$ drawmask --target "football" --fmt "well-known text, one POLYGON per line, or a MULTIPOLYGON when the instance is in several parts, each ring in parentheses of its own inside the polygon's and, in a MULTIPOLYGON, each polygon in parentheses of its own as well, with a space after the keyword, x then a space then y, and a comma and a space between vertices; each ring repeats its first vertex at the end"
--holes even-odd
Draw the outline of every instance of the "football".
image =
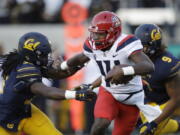
POLYGON ((123 84, 125 84, 132 80, 133 78, 133 76, 131 75, 127 76, 124 76, 122 80, 121 80, 123 84))

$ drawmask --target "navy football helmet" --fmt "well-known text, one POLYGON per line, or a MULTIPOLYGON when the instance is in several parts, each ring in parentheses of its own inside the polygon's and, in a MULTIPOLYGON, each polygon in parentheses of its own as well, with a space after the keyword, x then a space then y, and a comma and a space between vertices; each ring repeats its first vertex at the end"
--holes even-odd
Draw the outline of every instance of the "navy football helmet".
POLYGON ((144 24, 140 25, 140 26, 136 28, 135 32, 135 36, 140 39, 144 48, 144 52, 149 56, 151 56, 155 54, 160 50, 162 43, 162 31, 157 25, 153 24, 144 24))
POLYGON ((25 60, 39 66, 47 66, 48 64, 48 57, 51 52, 52 52, 50 43, 46 36, 40 33, 36 32, 31 32, 24 34, 19 40, 18 48, 18 52, 21 56, 25 58, 25 60))

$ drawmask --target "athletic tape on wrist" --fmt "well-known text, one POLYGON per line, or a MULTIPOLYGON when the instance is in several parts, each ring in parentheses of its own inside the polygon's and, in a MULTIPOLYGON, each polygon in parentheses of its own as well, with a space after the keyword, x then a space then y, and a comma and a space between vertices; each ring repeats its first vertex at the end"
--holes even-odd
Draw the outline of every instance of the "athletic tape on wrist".
POLYGON ((76 91, 66 90, 65 93, 65 98, 68 99, 75 99, 76 97, 76 91))
POLYGON ((133 66, 126 66, 128 67, 124 67, 122 68, 124 75, 134 75, 135 74, 135 70, 134 70, 133 66))

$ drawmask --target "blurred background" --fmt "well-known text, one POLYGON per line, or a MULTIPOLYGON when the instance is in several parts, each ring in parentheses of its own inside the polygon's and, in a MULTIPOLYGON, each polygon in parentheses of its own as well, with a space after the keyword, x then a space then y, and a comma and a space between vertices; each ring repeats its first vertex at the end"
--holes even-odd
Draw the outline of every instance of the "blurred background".
MULTIPOLYGON (((66 59, 82 51, 82 46, 84 41, 88 34, 87 28, 93 16, 100 11, 107 10, 115 12, 120 18, 123 24, 122 31, 125 33, 133 33, 137 26, 143 23, 154 23, 160 26, 164 30, 169 50, 176 56, 180 58, 180 0, 0 0, 0 54, 7 53, 17 47, 19 37, 28 32, 36 31, 44 34, 51 40, 53 48, 53 57, 62 56, 66 59)), ((58 129, 66 135, 85 135, 89 133, 93 120, 93 113, 94 101, 90 103, 84 103, 72 100, 70 101, 54 101, 45 99, 41 97, 37 97, 32 101, 47 114, 54 123, 58 129)), ((73 76, 63 80, 49 80, 44 78, 43 82, 47 85, 54 86, 65 89, 69 89, 82 83, 90 83, 98 77, 98 73, 92 68, 93 61, 88 64, 88 66, 73 76)), ((174 117, 179 117, 179 112, 174 113, 174 117)), ((107 134, 111 134, 111 127, 107 130, 107 134)), ((136 131, 132 134, 136 135, 136 131)))

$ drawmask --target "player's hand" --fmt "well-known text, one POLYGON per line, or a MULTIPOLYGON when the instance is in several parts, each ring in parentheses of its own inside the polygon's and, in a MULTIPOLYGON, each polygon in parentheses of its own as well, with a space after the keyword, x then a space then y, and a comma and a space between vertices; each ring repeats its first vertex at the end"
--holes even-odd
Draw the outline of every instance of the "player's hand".
POLYGON ((83 90, 85 89, 76 91, 76 100, 83 101, 92 101, 95 97, 96 99, 96 93, 95 93, 91 90, 83 90))
POLYGON ((93 88, 94 87, 90 84, 82 84, 72 89, 73 90, 77 91, 78 90, 92 90, 93 88))
POLYGON ((70 76, 74 74, 79 70, 83 68, 85 65, 85 64, 73 66, 74 67, 67 65, 67 61, 62 61, 62 59, 59 65, 59 70, 62 72, 66 73, 66 76, 70 76))
POLYGON ((116 84, 125 84, 129 82, 133 77, 134 76, 124 76, 124 74, 122 68, 123 67, 125 66, 123 65, 116 65, 118 66, 114 66, 113 69, 108 72, 105 78, 105 80, 110 82, 110 83, 118 85, 116 84))
POLYGON ((147 122, 141 125, 140 128, 140 134, 138 135, 154 135, 154 133, 157 127, 157 122, 156 124, 153 120, 152 122, 148 123, 150 122, 147 122))
POLYGON ((53 61, 52 66, 53 68, 58 69, 60 64, 63 62, 63 58, 62 57, 57 55, 53 55, 52 58, 53 61))
POLYGON ((111 82, 113 85, 113 83, 116 84, 122 83, 120 81, 123 76, 123 72, 122 69, 117 66, 114 66, 113 69, 108 72, 105 78, 105 80, 111 82))

